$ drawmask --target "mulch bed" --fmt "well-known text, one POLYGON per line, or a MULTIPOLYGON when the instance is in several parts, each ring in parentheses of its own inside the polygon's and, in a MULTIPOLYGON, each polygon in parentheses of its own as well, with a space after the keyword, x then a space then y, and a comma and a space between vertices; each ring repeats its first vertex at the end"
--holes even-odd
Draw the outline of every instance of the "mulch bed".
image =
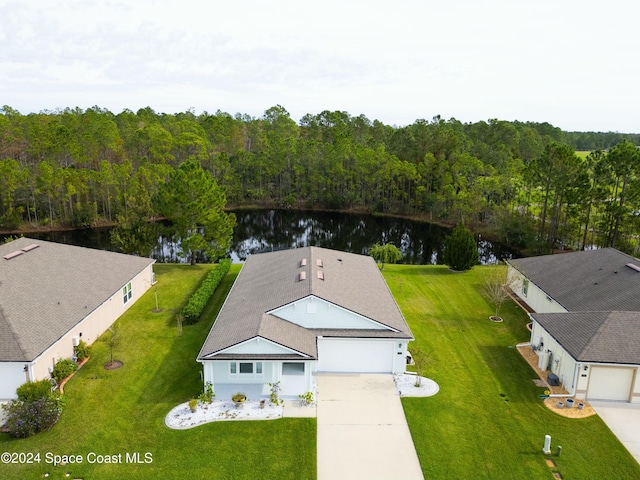
POLYGON ((584 400, 576 400, 576 405, 570 408, 565 404, 566 398, 557 397, 551 398, 552 397, 544 399, 545 406, 557 414, 569 418, 585 418, 596 414, 596 411, 584 400), (577 406, 578 401, 584 403, 583 409, 579 409, 577 406), (563 408, 558 408, 557 404, 561 400, 565 405, 563 408))
POLYGON ((104 368, 107 370, 113 370, 121 368, 123 366, 123 362, 118 360, 114 360, 113 362, 108 362, 104 364, 104 368))

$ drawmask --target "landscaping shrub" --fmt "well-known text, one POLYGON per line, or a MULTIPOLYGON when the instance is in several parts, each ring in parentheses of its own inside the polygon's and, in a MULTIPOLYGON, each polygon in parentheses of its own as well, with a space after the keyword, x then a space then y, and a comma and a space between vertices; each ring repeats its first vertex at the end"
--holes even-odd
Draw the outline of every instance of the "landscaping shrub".
POLYGON ((55 365, 52 373, 54 378, 58 383, 65 378, 72 374, 78 367, 78 366, 73 360, 69 359, 60 359, 55 365))
POLYGON ((29 402, 48 397, 52 395, 52 385, 51 380, 45 379, 39 381, 26 383, 17 388, 16 392, 19 400, 25 402, 29 402))
POLYGON ((46 397, 31 401, 14 400, 6 404, 2 407, 6 413, 6 422, 5 426, 11 436, 19 438, 24 438, 49 429, 56 423, 61 413, 63 404, 60 397, 56 395, 51 394, 46 397))
POLYGON ((76 348, 75 346, 75 351, 78 362, 82 362, 82 361, 90 356, 91 352, 91 347, 82 340, 81 341, 80 339, 79 344, 76 348))
POLYGON ((219 263, 217 268, 209 273, 198 289, 193 294, 183 309, 182 313, 184 316, 184 322, 188 324, 193 324, 198 321, 209 300, 217 288, 221 281, 230 269, 231 263, 230 259, 222 259, 219 263))
POLYGON ((212 403, 213 399, 215 398, 215 394, 213 391, 213 387, 211 382, 207 382, 204 391, 198 396, 198 400, 202 403, 212 403))

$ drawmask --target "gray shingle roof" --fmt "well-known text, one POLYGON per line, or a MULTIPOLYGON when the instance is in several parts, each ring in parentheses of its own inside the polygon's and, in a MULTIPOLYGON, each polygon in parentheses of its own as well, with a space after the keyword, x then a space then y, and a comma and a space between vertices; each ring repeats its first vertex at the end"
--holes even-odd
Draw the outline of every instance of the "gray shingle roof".
POLYGON ((612 248, 584 251, 511 260, 508 262, 514 266, 532 282, 569 311, 640 311, 640 272, 627 267, 626 263, 632 263, 640 266, 640 260, 612 248))
POLYGON ((257 336, 261 336, 317 359, 316 337, 319 333, 265 313, 311 295, 318 297, 390 327, 397 331, 349 330, 328 330, 323 334, 330 336, 413 338, 409 328, 372 257, 315 247, 306 247, 283 251, 253 255, 248 258, 224 304, 198 356, 200 359, 257 336), (305 271, 306 279, 300 281, 299 273, 305 271), (318 270, 324 274, 324 280, 318 278, 318 270), (301 266, 301 259, 306 259, 306 266, 301 266), (318 259, 322 261, 322 268, 317 263, 318 259))
POLYGON ((25 238, 21 238, 0 246, 0 361, 32 361, 138 274, 155 261, 152 259, 25 238), (8 260, 3 257, 36 243, 39 247, 8 260))
POLYGON ((581 362, 635 364, 640 364, 640 312, 626 312, 615 311, 611 312, 580 312, 558 313, 535 313, 531 316, 564 347, 572 357, 581 362))

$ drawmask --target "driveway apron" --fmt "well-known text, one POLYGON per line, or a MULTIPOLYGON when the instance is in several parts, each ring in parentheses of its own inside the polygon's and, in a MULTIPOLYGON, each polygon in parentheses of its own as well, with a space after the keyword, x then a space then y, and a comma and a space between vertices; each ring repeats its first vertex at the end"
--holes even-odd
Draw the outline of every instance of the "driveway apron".
POLYGON ((318 480, 335 480, 360 479, 375 480, 398 479, 411 480, 424 479, 392 374, 320 374, 317 378, 317 446, 318 480))
POLYGON ((621 403, 611 402, 603 402, 589 401, 590 405, 594 408, 596 412, 633 456, 640 464, 640 404, 621 403))

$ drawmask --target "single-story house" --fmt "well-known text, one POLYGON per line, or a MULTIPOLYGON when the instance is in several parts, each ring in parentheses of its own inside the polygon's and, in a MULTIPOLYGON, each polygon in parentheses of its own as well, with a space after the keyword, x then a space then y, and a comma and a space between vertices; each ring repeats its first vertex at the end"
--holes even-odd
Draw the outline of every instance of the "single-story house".
POLYGON ((26 382, 50 378, 54 363, 63 358, 74 358, 74 348, 81 339, 90 345, 97 338, 152 285, 154 279, 152 267, 155 260, 117 253, 26 238, 19 239, 0 245, 0 401, 15 398, 16 388, 26 382))
POLYGON ((622 401, 640 404, 640 260, 612 248, 512 260, 508 261, 512 290, 531 313, 531 346, 539 357, 538 366, 554 375, 570 394, 580 399, 622 401))
POLYGON ((313 391, 316 373, 403 373, 406 366, 407 345, 413 336, 378 267, 372 257, 315 247, 307 247, 249 256, 238 276, 197 358, 203 365, 205 384, 210 381, 215 391, 239 389, 251 390, 258 395, 268 395, 270 385, 279 382, 280 395, 287 397, 313 391))

